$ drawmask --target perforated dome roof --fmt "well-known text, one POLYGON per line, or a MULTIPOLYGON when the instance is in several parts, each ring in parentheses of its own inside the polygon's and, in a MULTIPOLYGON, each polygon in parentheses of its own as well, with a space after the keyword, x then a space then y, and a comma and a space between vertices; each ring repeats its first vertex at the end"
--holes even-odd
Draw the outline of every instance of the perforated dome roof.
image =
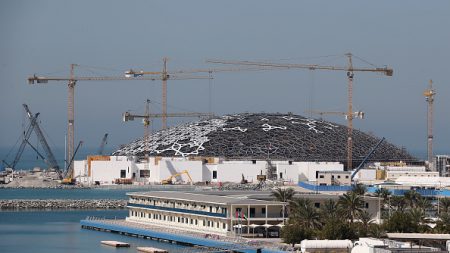
MULTIPOLYGON (((198 121, 184 124, 154 133, 150 138, 149 150, 151 156, 159 156, 174 157, 203 156, 222 157, 226 159, 268 160, 315 161, 346 161, 347 126, 291 114, 245 113, 243 114, 227 115, 211 119, 198 121)), ((403 150, 389 143, 385 140, 369 160, 384 161, 408 161, 416 159, 403 150)), ((355 162, 362 160, 380 139, 357 130, 353 130, 353 158, 355 162)), ((139 139, 115 151, 112 155, 143 155, 145 147, 143 139, 139 139)))

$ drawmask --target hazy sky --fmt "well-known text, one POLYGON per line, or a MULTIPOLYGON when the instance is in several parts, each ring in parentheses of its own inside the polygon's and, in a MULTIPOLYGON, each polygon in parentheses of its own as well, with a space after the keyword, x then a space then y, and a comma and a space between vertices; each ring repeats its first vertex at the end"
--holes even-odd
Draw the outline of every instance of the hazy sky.
MULTIPOLYGON (((359 1, 209 1, 92 1, 84 0, 70 1, 0 0, 0 116, 0 146, 14 146, 22 131, 25 120, 22 103, 28 104, 33 112, 40 112, 41 123, 53 146, 63 147, 67 116, 67 85, 63 82, 53 82, 43 85, 28 85, 26 80, 29 75, 68 76, 70 63, 80 64, 76 71, 78 75, 99 75, 118 76, 130 68, 157 71, 161 69, 161 57, 169 57, 169 70, 211 67, 225 67, 205 63, 205 59, 248 60, 265 60, 277 62, 306 63, 346 66, 346 58, 334 56, 350 52, 377 66, 388 65, 394 69, 394 77, 387 77, 374 73, 355 73, 354 108, 366 112, 366 119, 353 121, 356 128, 373 133, 409 150, 426 150, 426 103, 422 94, 432 77, 437 93, 435 104, 435 150, 450 153, 450 117, 450 78, 450 1, 359 1)), ((218 73, 211 82, 207 80, 169 81, 168 100, 170 112, 189 111, 208 112, 208 88, 211 83, 212 109, 217 114, 248 112, 290 112, 305 115, 305 110, 345 111, 347 104, 347 81, 345 72, 296 70, 284 71, 244 72, 218 73)), ((143 135, 143 126, 138 122, 122 122, 121 114, 128 110, 143 114, 146 98, 155 101, 152 112, 160 112, 161 81, 116 82, 79 82, 76 87, 75 103, 76 119, 76 141, 83 140, 88 148, 98 146, 104 133, 109 132, 109 147, 127 143, 143 135)), ((343 117, 329 115, 328 120, 345 124, 343 117)), ((354 66, 371 67, 363 61, 354 59, 354 66)), ((170 119, 172 125, 188 119, 170 119)), ((160 121, 155 121, 154 130, 160 128, 160 121)))

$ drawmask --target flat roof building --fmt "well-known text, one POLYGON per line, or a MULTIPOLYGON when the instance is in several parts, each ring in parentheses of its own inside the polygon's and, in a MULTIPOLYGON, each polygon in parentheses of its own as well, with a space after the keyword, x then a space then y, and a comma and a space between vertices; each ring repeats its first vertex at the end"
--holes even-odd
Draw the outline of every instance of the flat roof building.
POLYGON ((287 219, 287 203, 252 199, 236 196, 232 197, 192 193, 161 191, 156 192, 138 192, 128 193, 129 199, 127 206, 129 209, 129 216, 126 220, 143 223, 151 223, 152 225, 169 226, 178 229, 226 235, 240 234, 246 236, 279 237, 279 231, 284 225, 287 219))

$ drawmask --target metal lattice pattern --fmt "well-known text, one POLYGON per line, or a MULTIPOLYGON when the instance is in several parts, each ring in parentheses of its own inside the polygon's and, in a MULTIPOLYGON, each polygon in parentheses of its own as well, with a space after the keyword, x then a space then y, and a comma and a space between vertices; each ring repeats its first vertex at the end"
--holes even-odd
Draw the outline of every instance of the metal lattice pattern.
MULTIPOLYGON (((325 121, 313 119, 291 114, 269 114, 265 113, 255 114, 245 113, 247 114, 226 115, 218 118, 190 123, 157 132, 150 139, 150 155, 165 156, 204 156, 223 157, 229 159, 241 159, 309 161, 346 161, 347 127, 325 121)), ((353 160, 360 160, 378 143, 379 139, 354 129, 353 138, 354 142, 353 153, 353 160)), ((385 161, 394 160, 415 160, 411 155, 385 141, 372 156, 371 160, 385 161)), ((144 151, 143 139, 139 139, 114 152, 114 155, 142 155, 144 151)))

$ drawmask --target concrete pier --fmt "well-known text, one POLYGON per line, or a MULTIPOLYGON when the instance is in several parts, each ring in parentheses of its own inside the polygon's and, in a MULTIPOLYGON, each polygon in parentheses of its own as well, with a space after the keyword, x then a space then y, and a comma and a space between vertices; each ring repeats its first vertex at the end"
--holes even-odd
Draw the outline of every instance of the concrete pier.
POLYGON ((154 226, 121 220, 105 220, 88 219, 80 221, 81 227, 85 229, 90 229, 100 231, 116 233, 129 236, 139 237, 184 245, 189 246, 199 246, 219 250, 231 250, 235 252, 250 253, 264 252, 267 253, 277 253, 286 252, 275 247, 275 245, 270 245, 262 243, 258 245, 246 239, 242 238, 227 237, 223 236, 213 239, 199 233, 182 231, 178 231, 161 228, 154 226))

